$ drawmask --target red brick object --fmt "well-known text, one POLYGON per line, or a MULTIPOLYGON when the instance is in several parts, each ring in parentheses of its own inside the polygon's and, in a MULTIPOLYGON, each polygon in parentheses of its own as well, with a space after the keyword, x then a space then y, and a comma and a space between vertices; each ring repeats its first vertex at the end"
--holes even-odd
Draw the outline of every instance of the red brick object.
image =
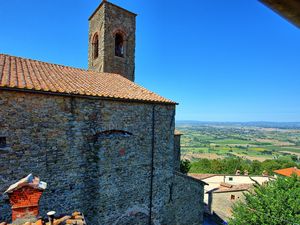
POLYGON ((9 196, 10 203, 12 207, 12 220, 14 221, 19 218, 24 218, 28 216, 33 216, 37 217, 39 213, 39 201, 43 191, 32 187, 30 186, 25 186, 18 189, 13 191, 13 192, 8 194, 9 196))

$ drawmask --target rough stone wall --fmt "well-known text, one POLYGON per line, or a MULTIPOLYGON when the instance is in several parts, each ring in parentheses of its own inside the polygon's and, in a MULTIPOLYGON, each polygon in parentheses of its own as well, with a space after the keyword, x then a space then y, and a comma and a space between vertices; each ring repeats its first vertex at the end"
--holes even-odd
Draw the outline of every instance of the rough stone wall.
POLYGON ((170 187, 171 193, 167 207, 169 211, 166 225, 168 224, 177 225, 199 225, 203 224, 203 220, 204 206, 203 202, 204 188, 204 183, 191 177, 185 175, 178 172, 174 172, 173 182, 170 187))
MULTIPOLYGON (((49 184, 41 199, 41 215, 45 215, 46 211, 55 210, 59 214, 81 210, 86 216, 89 224, 133 224, 137 220, 141 224, 145 224, 149 217, 149 212, 152 145, 152 123, 154 106, 154 169, 153 192, 153 209, 152 218, 153 224, 165 224, 165 205, 169 202, 170 191, 169 187, 173 179, 174 114, 175 110, 175 105, 157 105, 138 103, 131 103, 112 101, 26 93, 0 90, 0 136, 7 137, 8 148, 0 149, 0 189, 2 193, 8 186, 31 173, 38 175, 49 184), (124 135, 119 132, 105 133, 109 130, 116 130, 129 132, 124 135)), ((0 195, 0 220, 9 220, 11 211, 5 196, 0 195)))
POLYGON ((174 168, 176 171, 180 171, 180 167, 181 153, 181 135, 175 135, 174 138, 174 168))
POLYGON ((89 69, 94 71, 103 72, 115 73, 120 74, 130 80, 134 82, 135 62, 135 41, 136 19, 136 15, 131 13, 108 2, 104 2, 100 8, 94 15, 89 22, 90 29, 89 30, 89 69), (115 33, 121 33, 124 39, 124 57, 115 56, 115 33), (93 59, 92 48, 92 42, 93 36, 97 31, 100 35, 99 36, 99 56, 97 59, 93 59))
POLYGON ((213 212, 214 212, 223 219, 226 220, 232 216, 232 206, 238 201, 244 201, 245 199, 245 197, 243 193, 245 191, 239 191, 235 192, 231 192, 215 193, 211 193, 213 194, 209 196, 212 197, 211 202, 211 206, 209 206, 213 212), (233 194, 235 197, 235 199, 234 200, 230 198, 233 194))
POLYGON ((89 22, 89 30, 88 57, 88 69, 92 71, 100 72, 104 72, 104 57, 105 53, 104 48, 104 24, 105 18, 104 9, 105 8, 101 7, 89 22), (98 57, 94 60, 93 45, 93 39, 95 34, 98 34, 99 43, 98 46, 98 57))

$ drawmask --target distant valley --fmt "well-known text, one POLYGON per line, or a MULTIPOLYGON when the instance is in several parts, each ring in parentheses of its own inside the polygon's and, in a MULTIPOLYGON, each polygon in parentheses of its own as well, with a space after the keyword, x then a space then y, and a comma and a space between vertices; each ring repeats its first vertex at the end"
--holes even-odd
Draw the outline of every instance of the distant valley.
POLYGON ((269 159, 276 159, 280 157, 289 157, 294 161, 299 161, 300 155, 300 122, 286 122, 281 123, 271 122, 211 122, 189 121, 176 121, 176 129, 180 131, 183 135, 181 141, 182 157, 192 161, 201 158, 206 158, 211 159, 231 157, 240 157, 245 159, 263 161, 269 159))

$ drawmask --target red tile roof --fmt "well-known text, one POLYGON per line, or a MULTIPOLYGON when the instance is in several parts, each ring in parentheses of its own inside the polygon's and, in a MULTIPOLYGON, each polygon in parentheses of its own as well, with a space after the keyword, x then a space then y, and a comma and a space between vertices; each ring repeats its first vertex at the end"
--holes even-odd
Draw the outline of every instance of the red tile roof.
POLYGON ((59 65, 42 62, 40 61, 0 54, 0 89, 6 88, 10 89, 38 91, 42 92, 51 93, 98 97, 105 98, 109 98, 121 100, 140 101, 147 102, 171 104, 176 104, 176 103, 160 96, 117 74, 107 73, 100 73, 59 65))
MULTIPOLYGON (((188 175, 197 179, 201 180, 216 176, 219 176, 216 174, 201 174, 193 173, 189 173, 188 175)), ((221 176, 223 176, 222 174, 221 176)))
POLYGON ((291 174, 297 174, 295 175, 300 176, 300 169, 299 169, 295 167, 290 167, 292 168, 288 168, 277 170, 275 170, 274 173, 285 176, 289 177, 293 175, 291 174))
POLYGON ((233 185, 225 183, 221 183, 219 187, 210 191, 207 192, 211 192, 216 193, 231 192, 246 191, 247 191, 252 188, 253 188, 253 184, 245 184, 233 185))
MULTIPOLYGON (((73 214, 69 216, 65 216, 60 218, 55 218, 54 220, 54 224, 57 225, 67 225, 65 224, 74 225, 76 224, 81 225, 85 225, 87 224, 85 220, 85 218, 83 214, 79 212, 74 212, 73 214)), ((49 223, 43 222, 42 219, 40 219, 35 222, 29 222, 32 220, 28 219, 24 218, 25 219, 19 219, 17 222, 19 223, 15 223, 13 224, 25 225, 29 225, 27 224, 34 225, 38 225, 47 224, 49 225, 49 223)), ((0 225, 14 225, 12 224, 8 224, 5 222, 0 223, 0 225)))

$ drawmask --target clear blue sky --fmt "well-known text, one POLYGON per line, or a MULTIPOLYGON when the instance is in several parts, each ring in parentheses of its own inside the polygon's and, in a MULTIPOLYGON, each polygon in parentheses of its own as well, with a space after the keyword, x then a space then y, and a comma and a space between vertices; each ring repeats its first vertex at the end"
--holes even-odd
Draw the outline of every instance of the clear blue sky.
MULTIPOLYGON (((149 89, 180 103, 177 109, 176 120, 227 121, 300 121, 300 30, 279 16, 256 0, 187 0, 183 1, 175 0, 111 0, 112 2, 137 13, 136 82, 149 89)), ((2 0, 0 7, 1 28, 0 33, 0 52, 4 53, 87 69, 88 18, 101 0, 12 0, 6 1, 2 0)))

